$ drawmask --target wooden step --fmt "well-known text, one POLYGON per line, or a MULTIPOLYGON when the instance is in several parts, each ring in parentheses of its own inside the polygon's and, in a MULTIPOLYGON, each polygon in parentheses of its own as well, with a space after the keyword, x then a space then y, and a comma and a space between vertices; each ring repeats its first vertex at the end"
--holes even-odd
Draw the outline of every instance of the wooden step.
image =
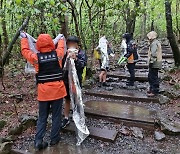
MULTIPOLYGON (((104 129, 91 126, 89 127, 88 128, 90 132, 90 137, 91 137, 107 142, 114 142, 118 134, 118 131, 114 130, 104 129)), ((75 125, 72 121, 70 124, 71 125, 68 125, 65 129, 64 127, 64 131, 68 131, 75 132, 76 128, 75 129, 75 125)))
MULTIPOLYGON (((116 74, 114 73, 108 73, 108 75, 106 76, 111 77, 122 79, 126 79, 129 78, 129 73, 127 76, 126 73, 121 74, 123 73, 116 74)), ((148 75, 143 73, 139 74, 136 73, 135 78, 136 81, 144 81, 142 82, 147 81, 148 81, 148 75)))
POLYGON ((147 128, 152 129, 154 126, 154 119, 156 116, 156 112, 154 111, 149 110, 141 106, 134 105, 111 101, 94 100, 90 100, 90 101, 85 102, 85 112, 86 116, 88 115, 92 115, 98 117, 103 117, 106 119, 113 119, 116 123, 119 119, 119 122, 122 122, 128 125, 139 127, 147 128))
POLYGON ((110 98, 121 100, 134 101, 146 102, 150 103, 151 102, 155 103, 159 103, 159 99, 156 97, 148 97, 145 95, 139 92, 135 91, 128 90, 124 89, 118 90, 118 93, 114 92, 105 91, 104 89, 100 91, 94 90, 87 90, 83 92, 87 95, 99 97, 110 98))

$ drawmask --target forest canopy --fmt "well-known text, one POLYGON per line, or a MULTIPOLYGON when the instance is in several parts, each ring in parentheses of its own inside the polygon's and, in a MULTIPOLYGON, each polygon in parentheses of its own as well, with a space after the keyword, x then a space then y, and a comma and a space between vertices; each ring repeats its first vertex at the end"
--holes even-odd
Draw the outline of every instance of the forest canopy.
MULTIPOLYGON (((0 51, 1 59, 4 52, 6 52, 8 45, 12 40, 15 34, 26 18, 30 18, 25 29, 24 30, 36 38, 41 33, 50 33, 54 38, 57 34, 62 33, 67 37, 69 35, 77 35, 81 40, 81 45, 86 49, 93 49, 97 44, 99 37, 103 35, 106 35, 109 41, 116 45, 120 43, 121 39, 123 33, 128 32, 133 33, 136 39, 144 39, 149 31, 154 30, 159 34, 159 37, 167 37, 166 27, 165 4, 165 0, 117 0, 0 0, 0 51)), ((173 31, 178 40, 180 36, 180 4, 179 0, 167 0, 170 2, 172 13, 171 11, 172 19, 173 31)))

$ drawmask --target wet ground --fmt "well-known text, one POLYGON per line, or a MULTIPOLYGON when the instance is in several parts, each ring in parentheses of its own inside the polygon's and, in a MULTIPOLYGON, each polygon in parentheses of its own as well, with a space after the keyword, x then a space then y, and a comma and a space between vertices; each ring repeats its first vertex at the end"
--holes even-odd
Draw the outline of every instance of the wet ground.
MULTIPOLYGON (((105 142, 91 138, 87 138, 83 143, 80 148, 76 148, 75 146, 76 142, 76 138, 74 133, 61 133, 63 143, 59 145, 52 148, 53 149, 49 148, 45 152, 37 153, 38 154, 42 154, 40 153, 46 154, 46 152, 48 152, 47 154, 65 154, 62 152, 66 151, 70 153, 71 154, 90 154, 88 153, 97 154, 110 154, 108 153, 115 154, 179 154, 180 150, 180 137, 178 136, 166 136, 165 140, 160 142, 154 140, 154 137, 152 133, 146 132, 144 129, 143 133, 144 135, 144 139, 140 139, 133 136, 125 135, 124 135, 120 133, 114 143, 109 142, 105 142)), ((106 128, 119 130, 120 131, 122 127, 122 125, 118 125, 114 123, 106 121, 107 120, 99 120, 88 118, 87 120, 87 124, 90 125, 90 124, 97 127, 102 128, 106 127, 106 128)), ((33 135, 32 137, 28 136, 21 139, 22 142, 22 139, 24 143, 20 142, 19 147, 17 141, 15 148, 18 148, 24 150, 28 149, 32 149, 33 141, 33 135)), ((47 140, 49 139, 48 135, 46 136, 47 140)), ((32 150, 29 151, 33 152, 32 150)))
MULTIPOLYGON (((87 114, 86 122, 88 127, 92 126, 96 128, 103 129, 115 130, 119 132, 118 136, 114 142, 105 142, 101 140, 89 137, 84 141, 80 147, 76 147, 76 135, 72 132, 61 132, 61 141, 59 145, 47 149, 41 152, 35 152, 33 149, 33 143, 35 132, 35 127, 32 127, 23 132, 23 134, 18 136, 17 140, 13 143, 13 148, 23 150, 27 152, 39 154, 88 154, 92 153, 93 154, 180 154, 180 136, 171 136, 167 135, 164 141, 156 141, 154 137, 154 128, 151 130, 145 129, 141 129, 144 138, 140 138, 133 135, 132 130, 134 126, 127 125, 123 122, 118 123, 110 119, 103 118, 96 116, 96 118, 87 114)), ((142 98, 146 98, 146 92, 148 88, 148 83, 136 81, 134 89, 126 89, 126 78, 121 79, 116 77, 110 77, 108 80, 109 87, 105 87, 99 88, 97 85, 97 79, 92 83, 88 89, 83 89, 83 91, 88 90, 98 93, 102 92, 108 96, 106 97, 100 97, 83 94, 83 100, 86 105, 85 110, 87 109, 92 112, 118 118, 126 119, 130 119, 135 121, 148 122, 152 123, 158 112, 173 118, 172 119, 180 120, 179 114, 180 108, 180 99, 173 100, 168 104, 161 104, 153 102, 147 102, 142 100, 142 98), (109 92, 111 94, 121 94, 124 96, 133 96, 136 100, 115 99, 108 97, 109 92)), ((1 117, 9 122, 6 128, 1 131, 0 134, 6 137, 9 129, 15 126, 19 123, 15 112, 13 103, 14 99, 8 98, 13 94, 23 94, 23 99, 17 104, 18 114, 30 113, 32 115, 37 115, 37 107, 35 86, 33 76, 14 74, 9 73, 4 82, 6 83, 6 90, 7 94, 3 94, 0 115, 1 117)), ((115 62, 111 60, 111 73, 120 75, 123 74, 128 75, 127 70, 120 66, 117 66, 115 62)), ((143 61, 138 63, 141 68, 136 69, 137 74, 143 75, 147 77, 148 68, 145 59, 143 61), (142 67, 144 64, 146 67, 142 67)), ((173 88, 168 83, 163 81, 161 84, 161 91, 173 88)), ((164 66, 169 69, 173 61, 169 58, 164 60, 164 66)), ((45 140, 49 141, 51 121, 49 121, 45 140)), ((169 53, 169 48, 165 48, 164 53, 169 53)), ((98 70, 96 76, 99 73, 98 70)), ((164 75, 163 71, 162 75, 164 75)))

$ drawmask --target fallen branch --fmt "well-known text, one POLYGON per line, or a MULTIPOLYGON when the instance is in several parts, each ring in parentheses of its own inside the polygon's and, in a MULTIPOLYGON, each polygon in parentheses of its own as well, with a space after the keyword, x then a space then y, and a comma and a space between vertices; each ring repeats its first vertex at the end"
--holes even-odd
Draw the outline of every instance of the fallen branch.
POLYGON ((3 62, 0 62, 2 65, 3 67, 5 65, 11 52, 13 48, 13 46, 18 38, 20 33, 20 31, 21 31, 27 26, 30 19, 30 16, 28 16, 24 21, 22 25, 20 27, 16 32, 12 40, 9 44, 7 50, 3 56, 2 61, 3 62))

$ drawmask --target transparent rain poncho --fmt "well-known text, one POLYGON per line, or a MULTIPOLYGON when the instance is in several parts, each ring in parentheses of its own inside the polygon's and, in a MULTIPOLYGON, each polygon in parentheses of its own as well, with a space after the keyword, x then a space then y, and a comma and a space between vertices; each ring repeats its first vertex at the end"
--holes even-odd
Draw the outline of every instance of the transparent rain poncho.
MULTIPOLYGON (((36 42, 37 40, 27 33, 26 32, 27 37, 30 50, 34 52, 35 53, 39 53, 39 52, 36 48, 36 42)), ((25 73, 34 73, 35 75, 36 72, 34 66, 33 68, 33 64, 32 66, 27 60, 27 62, 25 66, 25 73)), ((65 40, 64 36, 62 35, 64 34, 59 34, 53 41, 55 45, 57 44, 60 39, 64 39, 65 40)))
MULTIPOLYGON (((34 53, 38 53, 39 52, 36 48, 35 45, 37 40, 32 37, 32 36, 27 33, 26 33, 29 45, 30 50, 34 52, 34 53)), ((27 62, 25 66, 25 73, 36 73, 35 69, 27 60, 27 62)))
MULTIPOLYGON (((69 58, 68 57, 65 63, 64 69, 68 70, 68 74, 69 86, 71 102, 73 113, 73 120, 75 124, 76 128, 77 138, 77 145, 80 145, 84 140, 90 134, 85 122, 84 107, 83 101, 82 100, 82 96, 81 89, 78 78, 75 66, 75 63, 73 59, 69 58)), ((38 53, 38 52, 35 45, 36 41, 33 37, 26 33, 28 40, 29 46, 31 51, 38 53)), ((28 62, 26 63, 25 69, 26 73, 35 73, 35 70, 33 66, 28 62)), ((65 40, 64 36, 61 34, 59 34, 53 41, 55 45, 57 44, 60 39, 64 39, 65 40)), ((65 45, 66 47, 66 42, 65 45)), ((65 51, 66 53, 66 50, 65 51)))
POLYGON ((90 134, 85 122, 84 107, 83 101, 82 98, 81 88, 79 83, 79 79, 78 78, 74 60, 71 58, 67 58, 64 69, 68 70, 68 76, 69 86, 70 96, 73 113, 73 120, 77 129, 76 128, 77 138, 77 144, 75 145, 80 145, 85 139, 90 134))
POLYGON ((109 58, 107 50, 107 42, 108 42, 106 38, 104 37, 106 36, 102 37, 99 39, 99 44, 97 48, 99 48, 101 52, 101 60, 102 64, 101 68, 104 69, 108 68, 109 66, 109 58))

